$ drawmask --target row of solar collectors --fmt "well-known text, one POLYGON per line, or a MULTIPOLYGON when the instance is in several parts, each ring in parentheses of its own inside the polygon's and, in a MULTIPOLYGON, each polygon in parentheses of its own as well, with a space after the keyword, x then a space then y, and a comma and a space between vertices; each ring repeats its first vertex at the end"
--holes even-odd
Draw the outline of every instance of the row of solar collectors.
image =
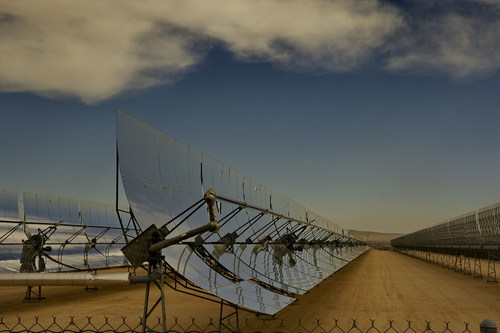
POLYGON ((20 267, 20 261, 22 254, 23 242, 42 231, 52 227, 54 232, 48 232, 49 237, 46 241, 47 255, 55 261, 45 258, 47 271, 74 269, 100 268, 123 265, 124 261, 123 255, 119 249, 124 245, 123 233, 114 206, 95 202, 41 194, 25 193, 12 190, 0 189, 0 270, 17 271, 20 267))
POLYGON ((440 224, 400 237, 392 241, 392 245, 398 247, 420 247, 447 246, 462 247, 493 245, 500 245, 500 204, 496 204, 473 212, 468 213, 440 224))
MULTIPOLYGON (((262 214, 258 211, 249 208, 238 210, 239 205, 221 202, 219 206, 219 219, 224 221, 220 223, 221 227, 218 233, 209 233, 202 236, 203 240, 208 251, 224 266, 237 275, 242 275, 243 279, 259 276, 268 284, 299 294, 305 292, 358 255, 355 251, 351 257, 352 250, 350 247, 340 248, 332 246, 324 249, 313 246, 302 251, 286 252, 281 256, 274 253, 281 250, 277 244, 268 245, 268 251, 261 253, 255 250, 262 246, 259 242, 269 236, 270 244, 275 242, 293 230, 304 226, 313 229, 311 233, 306 230, 301 234, 308 235, 307 243, 318 239, 314 235, 321 235, 323 240, 328 237, 332 240, 340 239, 341 243, 346 243, 349 239, 325 230, 289 221, 285 218, 278 218, 272 214, 262 214), (240 253, 237 259, 233 258, 234 254, 224 251, 220 252, 220 245, 214 245, 210 243, 220 243, 222 238, 228 234, 234 234, 236 243, 258 243, 249 245, 245 244, 234 245, 240 253), (283 281, 283 266, 286 273, 296 278, 297 284, 292 282, 288 284, 283 281), (289 257, 297 262, 296 267, 288 267, 289 257), (235 267, 247 270, 247 274, 236 270, 235 267), (275 276, 267 281, 270 273, 275 276), (305 287, 300 286, 305 283, 305 287), (316 256, 317 260, 312 259, 316 256)), ((124 177, 124 183, 129 201, 135 215, 144 230, 152 223, 160 226, 201 198, 174 191, 168 193, 167 189, 124 177)), ((171 233, 177 235, 209 222, 209 218, 205 207, 195 212, 171 233)), ((173 267, 177 267, 180 259, 173 255, 167 260, 173 267)), ((167 226, 176 225, 180 219, 171 221, 167 226)), ((191 252, 186 247, 185 251, 191 252)), ((166 248, 167 253, 171 250, 166 248)))
POLYGON ((120 167, 121 175, 132 179, 141 180, 149 184, 159 187, 158 191, 166 191, 158 195, 167 196, 173 191, 182 193, 187 196, 201 197, 209 188, 214 190, 216 195, 233 199, 298 220, 314 224, 330 230, 342 233, 341 227, 307 209, 302 205, 254 181, 205 154, 138 120, 123 112, 119 112, 117 122, 117 138, 120 155, 120 167))
POLYGON ((337 240, 346 245, 350 239, 344 235, 340 227, 307 210, 302 206, 256 183, 225 166, 149 126, 123 113, 119 113, 117 130, 121 177, 129 204, 143 230, 151 225, 166 226, 172 235, 180 234, 209 222, 209 216, 203 202, 203 193, 211 187, 219 197, 217 211, 220 230, 216 233, 204 233, 196 244, 171 246, 163 250, 166 260, 175 270, 200 287, 230 302, 261 312, 273 314, 294 300, 292 294, 302 294, 365 251, 366 246, 340 247, 334 243, 306 246, 299 252, 286 246, 281 238, 292 234, 309 242, 320 240, 337 240), (232 246, 224 248, 224 239, 229 235, 235 238, 232 246), (237 202, 231 202, 222 198, 227 198, 237 202), (201 203, 196 210, 196 202, 201 203))
MULTIPOLYGON (((153 224, 160 226, 165 224, 174 236, 209 223, 209 216, 205 207, 194 212, 182 223, 178 225, 180 219, 174 220, 172 218, 180 214, 194 203, 202 199, 201 195, 193 195, 156 185, 137 179, 123 176, 123 181, 129 203, 143 230, 153 224)), ((217 241, 227 233, 237 232, 239 241, 250 240, 254 242, 274 231, 273 236, 277 234, 276 230, 282 229, 283 235, 294 226, 301 226, 297 223, 291 223, 289 219, 272 214, 265 214, 251 208, 239 209, 240 205, 219 201, 217 205, 218 218, 222 227, 219 233, 208 236, 205 241, 210 242, 217 241)), ((311 225, 308 227, 317 229, 318 233, 322 230, 326 233, 332 233, 332 231, 311 225)), ((309 226, 304 223, 305 227, 309 226)))
MULTIPOLYGON (((48 252, 49 257, 42 256, 45 263, 45 272, 52 272, 82 270, 96 269, 125 266, 127 263, 120 249, 124 245, 112 244, 98 244, 93 248, 89 250, 87 255, 85 255, 85 246, 79 245, 70 245, 63 247, 58 247, 51 252, 48 252)), ((11 244, 0 244, 0 272, 18 272, 21 266, 22 248, 11 244)), ((38 259, 36 259, 36 264, 38 268, 38 259)))
POLYGON ((297 253, 289 254, 297 262, 292 266, 284 261, 281 265, 276 263, 273 258, 273 251, 272 247, 254 254, 250 248, 243 249, 239 247, 232 253, 227 253, 222 256, 219 261, 222 265, 240 277, 243 281, 235 282, 211 268, 186 245, 174 245, 162 251, 166 256, 166 260, 173 266, 175 270, 200 287, 218 296, 231 302, 260 312, 272 314, 294 301, 294 298, 280 291, 274 292, 272 288, 264 286, 257 282, 262 282, 273 287, 296 294, 303 294, 330 275, 367 250, 366 246, 343 249, 341 253, 336 253, 339 259, 333 258, 326 249, 311 250, 307 250, 297 253), (247 296, 240 299, 233 293, 221 294, 221 290, 235 290, 237 289, 247 290, 247 296), (312 256, 317 256, 318 266, 312 265, 312 256), (261 301, 254 299, 258 294, 263 295, 261 301))
POLYGON ((63 222, 67 224, 80 224, 110 226, 119 226, 119 222, 114 205, 95 202, 48 195, 23 192, 12 190, 2 189, 0 192, 0 220, 7 221, 53 222, 63 222))

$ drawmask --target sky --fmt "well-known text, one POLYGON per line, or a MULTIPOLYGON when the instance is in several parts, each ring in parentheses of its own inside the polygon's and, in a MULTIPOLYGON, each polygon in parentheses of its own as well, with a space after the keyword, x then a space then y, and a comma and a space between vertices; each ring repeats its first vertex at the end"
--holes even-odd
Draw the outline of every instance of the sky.
POLYGON ((498 151, 500 116, 500 0, 417 1, 359 0, 184 0, 140 1, 50 0, 0 1, 0 188, 106 202, 115 202, 115 110, 121 109, 224 163, 243 174, 292 199, 347 229, 409 233, 500 201, 500 155, 498 151))

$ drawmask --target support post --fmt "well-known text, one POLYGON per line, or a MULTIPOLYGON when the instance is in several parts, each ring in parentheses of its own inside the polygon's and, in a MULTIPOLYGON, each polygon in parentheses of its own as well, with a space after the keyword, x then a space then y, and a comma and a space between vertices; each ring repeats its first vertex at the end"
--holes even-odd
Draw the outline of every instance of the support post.
POLYGON ((496 270, 495 257, 489 253, 488 256, 488 268, 487 283, 497 283, 496 272, 496 270))
POLYGON ((23 302, 26 303, 34 302, 38 302, 46 299, 42 295, 42 286, 28 286, 25 295, 23 302), (34 288, 38 288, 38 291, 35 291, 34 288))
POLYGON ((463 274, 466 275, 472 275, 470 263, 470 259, 467 255, 465 258, 464 256, 464 267, 463 274))
POLYGON ((482 274, 481 261, 479 257, 478 259, 477 255, 474 259, 474 267, 473 278, 476 279, 481 279, 483 278, 482 274))
POLYGON ((448 254, 447 257, 448 258, 447 263, 447 268, 450 269, 454 269, 454 262, 453 258, 454 259, 452 255, 450 254, 448 254))
MULTIPOLYGON (((152 314, 159 304, 161 304, 161 314, 162 328, 165 333, 167 331, 166 320, 166 306, 164 288, 164 274, 162 266, 162 261, 161 258, 158 262, 160 274, 159 283, 156 279, 152 279, 146 283, 145 298, 143 312, 143 317, 141 322, 142 326, 142 333, 149 332, 149 328, 147 324, 149 318, 152 314), (160 292, 160 296, 150 308, 150 300, 151 284, 154 284, 160 292)), ((157 267, 155 262, 150 262, 148 265, 148 276, 154 276, 154 271, 157 267)))
POLYGON ((454 271, 458 272, 462 272, 463 270, 462 268, 463 264, 462 255, 457 253, 455 259, 454 267, 454 271))
POLYGON ((219 328, 219 332, 223 332, 223 329, 227 329, 231 332, 240 332, 239 317, 239 307, 221 299, 220 305, 219 328), (236 327, 232 326, 230 322, 231 317, 235 317, 236 325, 236 327), (230 308, 230 312, 226 315, 224 315, 224 307, 226 307, 230 308), (227 323, 224 322, 227 320, 227 323))
MULTIPOLYGON (((211 188, 205 194, 204 198, 208 207, 210 222, 206 225, 190 230, 180 235, 165 239, 168 234, 168 230, 165 225, 159 229, 153 224, 135 238, 129 242, 121 249, 127 259, 135 269, 140 266, 145 262, 148 262, 148 276, 137 276, 129 278, 131 283, 146 283, 143 317, 141 323, 144 332, 149 330, 147 323, 149 318, 157 306, 161 304, 161 318, 163 331, 166 332, 166 306, 164 288, 165 267, 163 262, 164 258, 161 254, 161 250, 167 247, 178 243, 189 238, 200 235, 206 232, 217 232, 219 229, 216 212, 216 196, 211 188), (150 306, 150 298, 151 284, 157 287, 160 293, 160 297, 150 306)), ((188 208, 190 209, 198 205, 195 211, 201 207, 198 203, 188 208)))

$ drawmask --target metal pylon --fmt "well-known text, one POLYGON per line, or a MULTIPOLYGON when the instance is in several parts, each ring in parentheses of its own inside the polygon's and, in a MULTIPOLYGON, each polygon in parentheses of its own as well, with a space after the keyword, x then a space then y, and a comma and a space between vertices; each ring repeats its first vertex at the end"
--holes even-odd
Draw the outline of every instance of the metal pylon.
POLYGON ((439 266, 444 267, 442 268, 446 267, 445 260, 445 255, 442 253, 440 253, 439 256, 439 266))
POLYGON ((480 258, 476 257, 474 259, 474 267, 473 278, 476 279, 481 279, 483 278, 482 273, 481 262, 480 258))
POLYGON ((224 328, 230 331, 231 332, 239 332, 240 328, 239 323, 239 310, 238 306, 227 302, 221 299, 220 306, 219 328, 219 332, 223 332, 224 328), (236 325, 236 327, 232 326, 230 322, 230 317, 235 317, 236 325), (224 315, 224 307, 228 307, 231 311, 226 315, 224 315), (227 323, 225 322, 227 319, 227 323))
POLYGON ((454 259, 452 255, 448 254, 447 257, 447 268, 450 269, 454 269, 454 259))
POLYGON ((495 257, 490 254, 488 254, 488 274, 487 283, 497 283, 496 272, 495 257))
POLYGON ((464 256, 463 273, 465 275, 472 275, 470 263, 470 258, 466 256, 465 258, 464 256))
POLYGON ((441 265, 443 268, 447 268, 447 258, 446 254, 442 253, 441 256, 441 265))
MULTIPOLYGON (((143 329, 142 331, 143 333, 151 331, 147 324, 149 318, 158 305, 161 305, 161 320, 163 331, 165 332, 167 331, 166 320, 166 306, 164 288, 164 273, 162 265, 162 260, 158 260, 159 269, 161 273, 159 281, 155 280, 146 284, 145 297, 142 322, 141 322, 143 329), (151 284, 154 284, 159 291, 161 296, 157 299, 151 307, 149 306, 150 298, 151 284)), ((156 265, 151 262, 148 266, 148 275, 151 275, 156 265)))
POLYGON ((432 263, 434 264, 438 264, 438 260, 437 253, 433 252, 432 253, 432 263))
POLYGON ((462 272, 463 261, 462 256, 463 255, 457 254, 455 258, 454 267, 454 271, 458 272, 462 272))
POLYGON ((42 286, 28 286, 25 295, 23 302, 25 303, 30 302, 37 302, 41 301, 45 299, 46 298, 42 296, 42 286), (36 288, 39 290, 35 291, 35 289, 36 288))

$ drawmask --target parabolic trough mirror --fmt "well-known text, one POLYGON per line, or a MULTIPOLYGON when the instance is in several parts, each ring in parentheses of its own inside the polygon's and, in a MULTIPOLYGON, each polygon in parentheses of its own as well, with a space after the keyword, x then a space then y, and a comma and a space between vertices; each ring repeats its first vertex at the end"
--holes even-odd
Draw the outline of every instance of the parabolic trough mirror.
POLYGON ((236 305, 262 313, 273 314, 294 301, 294 296, 304 293, 369 249, 365 243, 351 237, 339 226, 316 214, 290 199, 269 189, 212 158, 122 111, 117 111, 117 142, 120 174, 132 214, 141 230, 147 230, 152 226, 161 230, 164 237, 175 237, 207 224, 210 220, 206 194, 211 193, 215 200, 215 208, 218 221, 218 231, 201 233, 193 239, 185 240, 169 246, 160 250, 167 264, 180 275, 211 294, 236 305))
MULTIPOLYGON (((33 286, 50 285, 87 285, 117 283, 147 283, 146 294, 152 281, 158 286, 158 271, 166 267, 205 292, 233 305, 260 313, 272 315, 369 249, 366 244, 350 236, 345 230, 301 205, 237 172, 225 165, 122 111, 117 111, 117 185, 120 178, 130 207, 118 207, 118 191, 115 205, 9 190, 0 190, 0 285, 28 285, 27 299, 31 297, 33 286), (136 268, 146 262, 150 273, 146 278, 125 273, 113 273, 97 277, 88 271, 101 268, 131 265, 136 268), (63 274, 57 272, 77 270, 88 272, 63 274)), ((144 319, 150 314, 146 301, 144 319)))
POLYGON ((14 190, 0 189, 0 273, 11 272, 22 272, 26 273, 43 272, 56 272, 68 270, 84 270, 120 266, 124 265, 124 255, 120 250, 126 243, 124 238, 126 233, 135 232, 135 228, 122 227, 117 214, 115 205, 28 192, 19 192, 14 190))

